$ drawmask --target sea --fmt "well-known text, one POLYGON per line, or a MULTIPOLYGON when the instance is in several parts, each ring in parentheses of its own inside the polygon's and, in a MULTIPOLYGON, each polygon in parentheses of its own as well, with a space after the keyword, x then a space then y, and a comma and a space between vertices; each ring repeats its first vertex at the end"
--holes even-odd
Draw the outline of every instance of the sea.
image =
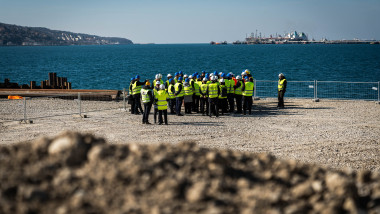
POLYGON ((13 82, 21 84, 28 84, 32 81, 36 81, 38 86, 42 80, 48 79, 48 73, 54 72, 61 77, 67 77, 73 89, 106 89, 121 90, 128 87, 131 78, 139 74, 142 80, 147 79, 153 80, 156 74, 160 73, 166 81, 166 75, 181 71, 185 74, 215 71, 240 75, 243 70, 249 69, 256 80, 278 80, 278 74, 283 73, 289 81, 315 81, 380 82, 380 45, 358 44, 311 44, 301 45, 297 44, 273 45, 231 45, 189 44, 148 44, 144 45, 136 44, 134 45, 92 46, 34 46, 0 47, 0 83, 6 78, 13 82))

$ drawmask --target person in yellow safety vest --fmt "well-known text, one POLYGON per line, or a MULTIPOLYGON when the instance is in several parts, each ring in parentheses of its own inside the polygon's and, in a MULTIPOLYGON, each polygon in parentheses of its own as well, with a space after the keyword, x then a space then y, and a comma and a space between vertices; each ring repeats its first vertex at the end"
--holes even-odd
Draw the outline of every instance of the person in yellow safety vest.
POLYGON ((176 103, 176 115, 179 116, 184 116, 181 113, 182 101, 183 103, 184 96, 184 92, 182 82, 183 78, 181 75, 178 79, 178 82, 174 85, 175 89, 176 103))
POLYGON ((227 98, 229 106, 228 112, 233 113, 234 109, 234 89, 233 87, 235 84, 234 80, 232 80, 232 76, 229 72, 229 74, 227 74, 227 79, 225 79, 225 83, 227 88, 227 98))
POLYGON ((143 111, 141 105, 140 98, 141 100, 141 89, 144 84, 148 81, 146 79, 144 82, 140 82, 140 76, 138 75, 136 75, 135 80, 130 89, 132 92, 135 103, 133 112, 137 115, 138 114, 140 114, 138 110, 140 109, 141 113, 143 113, 143 111))
POLYGON ((220 84, 220 93, 218 97, 218 108, 217 110, 218 112, 220 108, 222 111, 222 115, 224 115, 224 113, 227 113, 227 88, 225 84, 225 80, 223 78, 219 80, 220 84))
POLYGON ((175 85, 178 81, 179 76, 179 72, 176 72, 175 75, 174 79, 175 83, 175 85))
MULTIPOLYGON (((153 89, 153 94, 156 101, 156 98, 158 94, 158 92, 160 89, 161 82, 160 81, 156 81, 156 82, 155 86, 156 85, 153 89)), ((157 103, 154 100, 154 121, 155 125, 157 123, 158 107, 157 103)))
POLYGON ((144 110, 142 122, 144 124, 150 124, 149 121, 149 116, 153 101, 153 93, 151 88, 150 87, 150 83, 151 82, 147 81, 143 88, 141 90, 141 96, 144 107, 144 110))
POLYGON ((191 114, 192 107, 193 101, 193 97, 194 91, 193 93, 193 88, 190 84, 190 78, 187 78, 185 81, 184 85, 183 83, 184 91, 184 100, 185 110, 185 114, 191 114))
POLYGON ((162 75, 160 74, 156 74, 155 79, 153 82, 153 87, 157 86, 156 85, 156 82, 159 81, 160 83, 160 85, 165 83, 164 82, 162 79, 162 75))
POLYGON ((236 102, 237 108, 236 114, 237 112, 237 114, 241 114, 242 112, 242 92, 243 82, 241 81, 241 77, 239 76, 236 77, 237 82, 235 86, 234 85, 235 95, 234 94, 236 102))
POLYGON ((246 115, 246 111, 248 108, 249 114, 251 114, 253 100, 252 98, 254 90, 254 86, 253 79, 251 76, 249 79, 247 75, 246 77, 246 81, 242 89, 243 91, 243 110, 243 114, 246 115))
POLYGON ((172 77, 172 75, 170 74, 167 75, 167 81, 166 79, 165 85, 166 91, 168 89, 170 84, 170 80, 172 77))
POLYGON ((170 114, 176 114, 175 111, 176 99, 175 92, 175 88, 174 86, 175 82, 173 78, 172 77, 169 81, 169 86, 167 91, 169 96, 169 102, 170 114))
POLYGON ((216 76, 213 76, 212 79, 212 83, 210 83, 207 87, 206 93, 208 97, 209 105, 209 117, 213 117, 212 116, 213 111, 216 117, 219 117, 218 110, 218 97, 220 94, 220 88, 216 82, 216 76))
POLYGON ((199 89, 200 91, 198 79, 200 78, 200 75, 195 76, 195 73, 193 76, 193 80, 191 84, 193 84, 194 93, 193 96, 193 102, 192 111, 198 113, 199 113, 199 106, 200 94, 199 89))
POLYGON ((282 108, 286 107, 284 105, 284 97, 286 90, 287 85, 287 81, 284 75, 285 74, 280 73, 279 75, 278 88, 278 108, 282 108))
POLYGON ((160 85, 160 90, 157 92, 156 101, 158 107, 159 115, 159 121, 158 125, 162 125, 165 121, 165 125, 168 125, 167 110, 167 100, 169 96, 165 89, 165 85, 161 84, 163 85, 160 85), (162 117, 164 114, 164 121, 162 117))
POLYGON ((209 115, 208 111, 209 107, 209 104, 207 94, 207 86, 208 86, 207 82, 207 78, 205 77, 200 85, 200 111, 204 117, 205 113, 206 113, 207 117, 209 115), (206 106, 206 112, 205 109, 205 104, 206 106))
POLYGON ((129 87, 129 93, 128 100, 131 105, 131 114, 135 114, 135 101, 133 97, 133 92, 132 88, 135 81, 135 77, 132 77, 131 80, 129 87))

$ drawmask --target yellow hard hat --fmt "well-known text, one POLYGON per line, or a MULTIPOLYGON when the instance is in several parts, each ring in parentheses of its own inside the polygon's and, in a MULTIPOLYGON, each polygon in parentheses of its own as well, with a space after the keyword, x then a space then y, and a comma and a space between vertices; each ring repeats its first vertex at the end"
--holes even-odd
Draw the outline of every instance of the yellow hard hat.
POLYGON ((150 86, 150 82, 148 80, 145 84, 145 85, 150 86))
POLYGON ((246 74, 250 74, 250 71, 247 69, 245 70, 246 74))

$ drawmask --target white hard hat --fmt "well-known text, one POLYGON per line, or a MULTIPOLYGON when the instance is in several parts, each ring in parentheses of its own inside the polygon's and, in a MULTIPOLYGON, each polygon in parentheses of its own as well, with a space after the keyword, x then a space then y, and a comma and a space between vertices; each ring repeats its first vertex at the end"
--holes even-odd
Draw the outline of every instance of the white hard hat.
POLYGON ((162 79, 162 74, 158 74, 160 79, 161 77, 162 79))
POLYGON ((216 76, 214 76, 215 80, 218 80, 218 76, 214 75, 216 76))
POLYGON ((237 80, 241 80, 241 76, 237 76, 236 78, 237 80))
POLYGON ((207 82, 208 81, 207 78, 203 78, 203 81, 207 82))
POLYGON ((244 71, 244 73, 243 71, 241 75, 243 76, 248 74, 244 71))
POLYGON ((184 79, 188 78, 188 75, 186 73, 184 76, 184 79))
POLYGON ((284 75, 285 74, 281 73, 280 72, 279 77, 284 76, 284 75))
POLYGON ((163 83, 161 86, 160 84, 160 89, 163 90, 165 90, 165 85, 163 83))
POLYGON ((160 81, 156 81, 156 85, 158 85, 162 83, 160 81))
POLYGON ((225 82, 224 79, 220 79, 220 83, 224 83, 225 82))
POLYGON ((213 77, 215 75, 212 73, 211 72, 210 77, 213 77))
POLYGON ((172 77, 172 75, 170 74, 168 74, 167 77, 172 77))
POLYGON ((159 74, 156 74, 155 77, 155 79, 159 79, 159 74))
POLYGON ((190 75, 189 78, 192 79, 193 77, 193 75, 190 75))

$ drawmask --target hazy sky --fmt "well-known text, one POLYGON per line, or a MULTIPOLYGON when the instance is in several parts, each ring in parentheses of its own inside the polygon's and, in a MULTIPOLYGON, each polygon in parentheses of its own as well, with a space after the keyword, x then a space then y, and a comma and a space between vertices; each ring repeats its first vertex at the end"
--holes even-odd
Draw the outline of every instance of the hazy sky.
POLYGON ((0 0, 0 22, 25 26, 39 27, 105 36, 123 37, 130 39, 135 43, 207 43, 211 41, 225 41, 232 42, 238 40, 244 40, 245 36, 257 30, 267 36, 278 33, 282 34, 295 30, 307 33, 309 37, 318 40, 324 37, 331 39, 380 39, 380 0, 238 0, 229 1, 223 0, 108 0, 8 0, 0 0))

